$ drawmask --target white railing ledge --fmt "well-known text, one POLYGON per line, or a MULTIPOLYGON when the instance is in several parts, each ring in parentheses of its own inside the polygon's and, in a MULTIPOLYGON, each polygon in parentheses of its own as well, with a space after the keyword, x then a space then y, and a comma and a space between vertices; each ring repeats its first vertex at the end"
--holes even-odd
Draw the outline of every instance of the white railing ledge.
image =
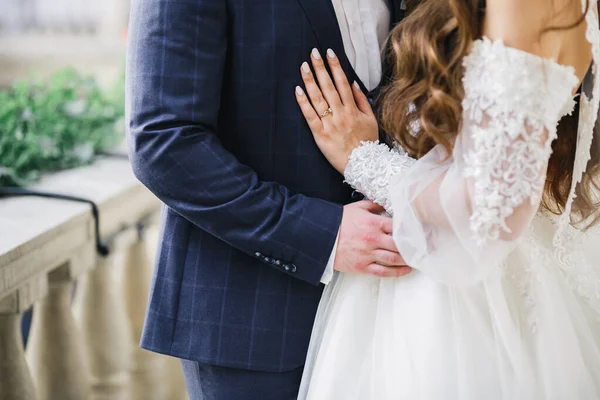
POLYGON ((181 371, 176 361, 138 348, 144 318, 147 295, 150 286, 152 261, 146 247, 156 230, 152 228, 148 239, 138 233, 138 223, 154 225, 160 209, 160 202, 134 177, 127 158, 105 157, 90 166, 47 175, 31 189, 85 198, 94 202, 99 208, 101 239, 110 239, 110 256, 102 257, 97 255, 94 220, 89 204, 35 197, 0 198, 0 378, 0 400, 70 400, 93 399, 127 400, 135 398, 153 400, 178 400, 186 398, 181 371), (26 355, 20 337, 20 314, 35 303, 26 355), (75 277, 78 285, 73 300, 75 277))
MULTIPOLYGON (((0 300, 27 283, 38 274, 44 275, 70 261, 75 275, 88 269, 95 264, 95 243, 94 226, 90 206, 83 203, 35 197, 0 198, 0 300)), ((99 206, 101 237, 105 238, 116 234, 124 228, 136 223, 143 218, 159 213, 160 202, 136 180, 126 159, 106 157, 97 161, 92 165, 48 175, 30 188, 90 199, 99 206)))

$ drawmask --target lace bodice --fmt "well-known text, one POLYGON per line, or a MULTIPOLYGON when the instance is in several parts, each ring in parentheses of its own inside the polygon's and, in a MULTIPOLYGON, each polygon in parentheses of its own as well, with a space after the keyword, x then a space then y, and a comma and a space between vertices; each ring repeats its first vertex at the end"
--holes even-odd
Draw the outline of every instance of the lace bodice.
MULTIPOLYGON (((574 69, 505 45, 501 42, 484 39, 474 42, 471 53, 464 59, 465 74, 463 80, 465 91, 462 128, 457 138, 451 159, 446 161, 443 149, 437 147, 417 162, 402 152, 374 142, 364 143, 353 152, 345 172, 346 181, 369 198, 385 207, 390 214, 394 214, 394 237, 405 259, 418 268, 423 260, 433 261, 437 257, 459 257, 473 268, 480 269, 484 256, 502 260, 515 245, 518 238, 531 221, 538 209, 545 181, 545 173, 560 117, 573 110, 573 92, 578 82, 574 69), (448 249, 449 243, 461 249, 448 249)), ((441 279, 448 275, 434 273, 441 279)))

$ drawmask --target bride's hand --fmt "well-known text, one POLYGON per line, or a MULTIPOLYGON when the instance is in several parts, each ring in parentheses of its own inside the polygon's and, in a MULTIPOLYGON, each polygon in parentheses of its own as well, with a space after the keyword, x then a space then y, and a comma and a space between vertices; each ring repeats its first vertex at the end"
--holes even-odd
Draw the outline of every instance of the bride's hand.
POLYGON ((326 56, 333 78, 333 82, 321 56, 315 48, 311 54, 311 60, 318 84, 315 80, 308 63, 304 63, 301 67, 301 74, 306 88, 306 92, 300 87, 296 87, 296 98, 312 132, 318 146, 333 167, 343 174, 352 150, 360 145, 360 141, 373 141, 378 139, 378 125, 370 104, 367 98, 356 83, 350 85, 340 65, 339 60, 332 50, 328 50, 326 56))

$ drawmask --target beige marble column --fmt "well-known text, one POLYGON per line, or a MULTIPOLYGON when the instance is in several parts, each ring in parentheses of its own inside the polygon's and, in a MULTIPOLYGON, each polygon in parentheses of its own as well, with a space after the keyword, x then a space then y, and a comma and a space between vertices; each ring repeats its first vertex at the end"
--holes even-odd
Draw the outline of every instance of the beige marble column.
POLYGON ((0 399, 7 400, 35 400, 36 397, 34 384, 26 362, 22 341, 20 326, 21 314, 0 314, 0 399))
POLYGON ((122 40, 124 31, 127 26, 128 2, 120 0, 105 0, 99 3, 100 7, 100 15, 97 16, 98 31, 101 36, 102 40, 122 40))
POLYGON ((27 349, 27 358, 40 400, 80 400, 89 399, 90 390, 89 381, 89 372, 85 356, 83 343, 79 329, 75 323, 71 310, 71 304, 73 289, 73 284, 69 267, 65 265, 49 274, 49 291, 46 297, 38 301, 35 305, 27 349))
POLYGON ((181 363, 179 359, 165 356, 163 359, 163 368, 168 381, 166 400, 184 400, 188 399, 181 363))
POLYGON ((131 330, 131 343, 133 347, 131 377, 131 400, 157 400, 170 399, 167 395, 167 389, 169 385, 162 370, 162 356, 142 349, 139 347, 145 316, 148 294, 150 286, 152 269, 152 263, 148 255, 148 250, 142 237, 138 237, 124 251, 122 263, 119 267, 122 272, 122 284, 124 303, 129 319, 131 330))
POLYGON ((90 366, 92 391, 91 400, 129 400, 130 369, 132 348, 130 340, 130 330, 122 294, 112 269, 112 257, 98 257, 97 266, 79 281, 74 308, 76 317, 83 334, 90 366))
MULTIPOLYGON (((184 400, 188 399, 180 360, 172 357, 164 356, 160 356, 161 364, 161 370, 166 382, 164 389, 165 393, 163 398, 166 400, 184 400)), ((153 265, 157 251, 157 246, 159 238, 158 226, 154 225, 145 231, 144 240, 146 244, 147 254, 151 261, 153 265)))

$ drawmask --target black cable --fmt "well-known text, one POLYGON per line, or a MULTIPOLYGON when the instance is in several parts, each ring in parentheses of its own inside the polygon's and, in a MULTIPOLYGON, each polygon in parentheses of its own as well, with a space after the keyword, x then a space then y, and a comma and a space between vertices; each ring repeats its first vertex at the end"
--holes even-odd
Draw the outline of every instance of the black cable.
POLYGON ((48 198, 71 201, 85 203, 91 206, 92 213, 94 220, 96 247, 97 253, 102 256, 108 256, 110 253, 110 249, 107 245, 103 243, 100 237, 100 227, 98 206, 92 201, 84 198, 56 193, 19 188, 5 187, 0 187, 0 197, 13 197, 24 196, 48 198))
POLYGON ((119 152, 109 151, 101 151, 97 153, 98 155, 107 157, 112 158, 120 159, 129 160, 129 156, 127 154, 119 152))

